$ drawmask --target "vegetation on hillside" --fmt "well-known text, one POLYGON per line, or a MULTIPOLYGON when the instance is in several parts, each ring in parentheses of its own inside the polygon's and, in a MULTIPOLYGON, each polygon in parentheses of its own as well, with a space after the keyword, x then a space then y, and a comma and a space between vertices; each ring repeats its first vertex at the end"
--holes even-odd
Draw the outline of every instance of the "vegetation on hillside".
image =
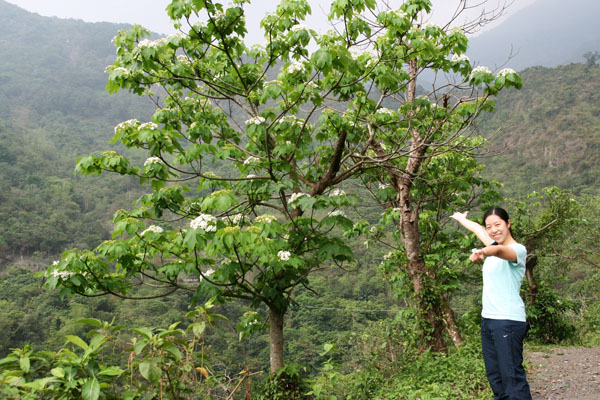
POLYGON ((481 117, 480 128, 487 137, 494 136, 491 154, 486 154, 482 160, 487 166, 487 176, 505 183, 505 193, 515 198, 532 190, 540 191, 545 186, 556 186, 570 189, 577 194, 597 194, 600 186, 600 85, 600 65, 570 64, 553 68, 531 67, 522 72, 524 83, 522 90, 512 90, 499 94, 496 103, 496 112, 481 117))

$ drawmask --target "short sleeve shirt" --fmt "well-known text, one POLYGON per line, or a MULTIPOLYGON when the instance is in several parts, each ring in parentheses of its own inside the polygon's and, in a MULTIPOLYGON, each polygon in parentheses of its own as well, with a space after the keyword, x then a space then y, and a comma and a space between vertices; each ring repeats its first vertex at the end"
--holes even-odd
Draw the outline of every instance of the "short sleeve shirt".
POLYGON ((527 253, 526 249, 523 245, 516 243, 508 245, 514 248, 517 260, 515 262, 492 256, 486 258, 482 268, 483 275, 482 312, 482 317, 492 319, 503 319, 526 322, 525 306, 520 295, 520 288, 525 272, 525 264, 527 253))

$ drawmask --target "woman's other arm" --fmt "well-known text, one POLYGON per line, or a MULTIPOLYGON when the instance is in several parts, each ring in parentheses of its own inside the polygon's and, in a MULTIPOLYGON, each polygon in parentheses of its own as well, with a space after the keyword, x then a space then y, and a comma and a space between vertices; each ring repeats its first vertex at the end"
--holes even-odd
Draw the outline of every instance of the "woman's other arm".
POLYGON ((470 257, 471 262, 479 262, 483 261, 485 257, 494 256, 513 262, 517 261, 517 255, 515 250, 512 246, 506 245, 495 245, 491 246, 487 246, 482 249, 475 249, 470 257))
POLYGON ((484 227, 477 223, 473 221, 468 219, 468 211, 464 212, 465 213, 456 212, 450 217, 457 221, 464 227, 468 230, 474 233, 481 241, 485 246, 490 246, 493 241, 489 236, 486 231, 484 227))

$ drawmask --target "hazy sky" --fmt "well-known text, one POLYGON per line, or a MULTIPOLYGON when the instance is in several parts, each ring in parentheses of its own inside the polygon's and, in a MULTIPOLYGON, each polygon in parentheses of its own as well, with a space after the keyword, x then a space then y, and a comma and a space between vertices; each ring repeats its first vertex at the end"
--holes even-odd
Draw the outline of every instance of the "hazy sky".
MULTIPOLYGON (((165 10, 169 0, 5 0, 26 10, 37 13, 43 16, 55 16, 61 18, 73 18, 91 22, 138 23, 152 31, 166 34, 175 32, 165 10)), ((260 36, 259 23, 266 11, 273 11, 278 1, 274 0, 253 0, 252 5, 246 8, 247 24, 249 33, 247 38, 249 43, 261 43, 265 40, 260 36)), ((330 0, 309 0, 312 10, 312 18, 306 22, 312 27, 321 27, 324 32, 328 29, 326 15, 329 9, 330 0)), ((431 21, 441 24, 447 21, 448 17, 453 14, 460 0, 432 0, 434 12, 431 21)), ((537 0, 506 0, 512 3, 507 15, 536 1, 537 0)), ((500 3, 504 3, 504 0, 487 0, 486 9, 493 9, 500 3)), ((401 0, 387 0, 389 5, 401 4, 401 0)), ((469 5, 475 5, 486 0, 469 0, 469 5)), ((229 1, 223 1, 226 5, 229 1)))

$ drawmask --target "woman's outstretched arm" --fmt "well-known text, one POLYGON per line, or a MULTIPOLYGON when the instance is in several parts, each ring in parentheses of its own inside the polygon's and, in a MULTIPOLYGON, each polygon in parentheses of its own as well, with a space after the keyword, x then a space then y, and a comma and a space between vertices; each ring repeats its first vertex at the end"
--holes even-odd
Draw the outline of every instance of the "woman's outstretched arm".
POLYGON ((476 222, 468 219, 468 211, 464 212, 465 213, 456 212, 450 217, 457 221, 464 227, 468 230, 474 233, 481 241, 485 246, 491 245, 493 241, 486 232, 485 228, 476 222))

